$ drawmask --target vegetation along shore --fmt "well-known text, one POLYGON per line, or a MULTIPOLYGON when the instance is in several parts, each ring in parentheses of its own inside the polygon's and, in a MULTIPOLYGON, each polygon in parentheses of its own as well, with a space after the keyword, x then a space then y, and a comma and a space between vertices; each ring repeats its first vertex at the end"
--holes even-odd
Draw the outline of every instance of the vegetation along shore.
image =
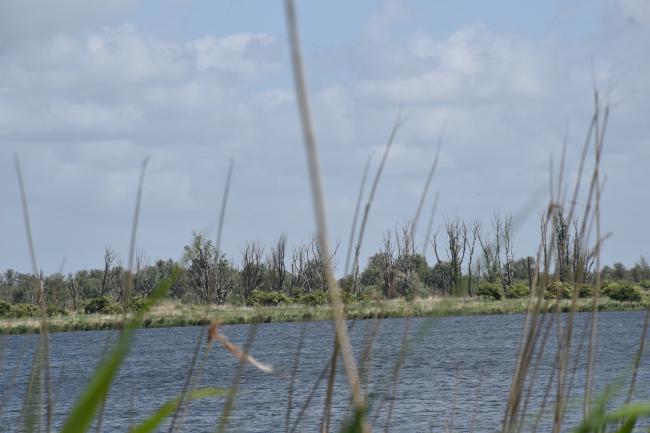
MULTIPOLYGON (((178 302, 166 302, 155 306, 147 312, 141 327, 152 328, 205 325, 214 319, 226 324, 299 322, 304 321, 331 320, 331 306, 327 303, 316 305, 289 303, 283 303, 276 305, 207 305, 185 304, 178 302)), ((433 317, 476 315, 520 314, 526 312, 528 307, 527 299, 503 299, 497 300, 473 297, 430 297, 410 300, 402 298, 387 300, 360 300, 351 302, 346 305, 347 318, 353 320, 378 318, 433 317)), ((124 315, 118 312, 111 314, 102 313, 67 312, 52 315, 48 320, 49 332, 85 331, 118 329, 123 325, 124 315)), ((38 316, 15 318, 5 316, 0 321, 0 334, 13 334, 38 333, 42 322, 38 316)), ((646 309, 650 304, 650 293, 643 293, 640 300, 620 301, 601 296, 598 301, 598 311, 634 311, 646 309)), ((592 298, 579 298, 576 311, 587 312, 592 310, 592 298)), ((560 311, 567 312, 571 310, 571 300, 567 299, 559 302, 560 311)), ((555 299, 548 299, 545 305, 546 311, 554 311, 556 303, 555 299)))

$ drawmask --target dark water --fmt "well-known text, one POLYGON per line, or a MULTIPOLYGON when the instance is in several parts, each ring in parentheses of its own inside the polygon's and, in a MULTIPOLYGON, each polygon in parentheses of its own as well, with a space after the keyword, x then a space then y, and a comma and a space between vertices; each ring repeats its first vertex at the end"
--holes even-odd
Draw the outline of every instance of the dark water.
MULTIPOLYGON (((390 431, 494 431, 500 428, 522 331, 523 315, 436 318, 432 319, 394 319, 381 321, 369 371, 370 393, 373 406, 369 413, 376 431, 383 431, 391 402, 393 407, 390 431), (400 371, 394 399, 387 398, 406 328, 411 344, 400 371)), ((257 432, 285 431, 290 372, 301 332, 305 332, 304 346, 297 374, 293 402, 292 422, 331 355, 333 325, 327 322, 258 325, 251 352, 256 358, 275 367, 277 375, 268 375, 246 366, 241 377, 241 389, 236 400, 228 431, 257 432)), ((147 329, 138 331, 135 345, 112 387, 103 417, 103 432, 127 431, 130 422, 141 420, 164 402, 178 394, 186 377, 200 328, 147 329)), ((118 335, 110 331, 55 334, 51 336, 51 358, 55 406, 54 424, 59 425, 91 375, 108 343, 118 335)), ((644 312, 600 313, 596 378, 598 388, 622 377, 626 394, 630 367, 639 343, 644 312)), ((37 336, 5 336, 5 351, 0 371, 0 425, 7 431, 15 431, 28 379, 31 358, 38 340, 37 336)), ((209 352, 201 382, 202 386, 227 387, 231 384, 238 362, 218 345, 209 352)), ((222 397, 192 403, 184 423, 184 432, 214 432, 223 404, 222 397)), ((317 431, 321 419, 326 384, 322 383, 295 431, 317 431)), ((333 411, 336 427, 348 413, 347 394, 344 375, 337 376, 333 411)), ((358 360, 374 321, 355 321, 350 332, 358 360)), ((553 360, 551 353, 542 361, 537 389, 531 401, 532 413, 539 406, 553 360)), ((637 398, 649 399, 650 361, 644 356, 639 373, 637 398)), ((235 344, 244 345, 251 325, 223 326, 223 331, 235 344)), ((579 399, 584 381, 585 363, 583 355, 576 365, 574 395, 579 399)), ((577 318, 576 349, 580 339, 588 314, 579 314, 577 318)), ((580 404, 574 401, 570 405, 569 423, 574 422, 580 404)), ((555 338, 550 337, 549 348, 556 348, 555 338)))

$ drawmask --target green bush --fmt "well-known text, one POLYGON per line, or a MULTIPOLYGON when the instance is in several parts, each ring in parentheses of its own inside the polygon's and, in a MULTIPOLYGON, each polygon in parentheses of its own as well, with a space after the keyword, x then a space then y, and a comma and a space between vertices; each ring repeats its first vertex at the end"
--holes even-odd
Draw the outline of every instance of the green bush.
POLYGON ((31 304, 20 303, 12 305, 10 310, 8 316, 12 318, 25 318, 36 317, 40 316, 41 312, 40 308, 37 305, 31 304))
POLYGON ((499 285, 495 283, 481 283, 477 289, 476 293, 479 297, 490 300, 500 300, 504 298, 504 293, 503 288, 499 285))
POLYGON ((131 299, 128 304, 128 310, 134 312, 141 312, 148 308, 149 303, 149 299, 139 296, 138 296, 131 298, 131 299))
POLYGON ((581 298, 587 298, 592 297, 593 293, 593 290, 590 284, 580 284, 577 286, 578 292, 578 296, 581 298))
POLYGON ((348 304, 352 303, 356 301, 356 297, 349 291, 345 289, 341 291, 341 293, 342 299, 344 304, 348 304))
POLYGON ((546 299, 569 299, 573 297, 573 288, 569 284, 558 281, 553 281, 547 285, 544 297, 546 299))
POLYGON ((47 306, 47 314, 49 317, 56 316, 68 316, 69 314, 68 310, 64 309, 52 304, 51 304, 47 306))
POLYGON ((266 306, 275 306, 283 304, 287 304, 291 303, 291 299, 285 294, 281 292, 273 291, 268 291, 254 290, 247 301, 247 304, 257 306, 261 305, 266 306))
POLYGON ((321 305, 325 305, 329 303, 329 299, 326 293, 322 291, 315 291, 313 292, 307 293, 303 295, 298 298, 298 302, 302 304, 313 306, 321 305))
POLYGON ((620 284, 610 289, 607 295, 612 299, 617 301, 632 302, 637 302, 641 301, 641 292, 639 288, 631 284, 620 284))
POLYGON ((529 296, 530 291, 528 286, 520 283, 508 288, 505 294, 507 298, 512 299, 519 299, 524 298, 529 296))
POLYGON ((10 304, 7 302, 0 300, 0 317, 4 317, 8 316, 11 310, 11 304, 10 304))
POLYGON ((84 309, 85 313, 90 314, 117 314, 122 312, 122 306, 119 304, 105 297, 100 297, 91 299, 86 305, 84 309))
POLYGON ((606 296, 610 296, 611 293, 617 292, 620 290, 621 286, 620 284, 607 281, 602 286, 602 294, 606 296))
POLYGON ((645 289, 650 289, 650 280, 643 280, 640 282, 640 286, 645 289))

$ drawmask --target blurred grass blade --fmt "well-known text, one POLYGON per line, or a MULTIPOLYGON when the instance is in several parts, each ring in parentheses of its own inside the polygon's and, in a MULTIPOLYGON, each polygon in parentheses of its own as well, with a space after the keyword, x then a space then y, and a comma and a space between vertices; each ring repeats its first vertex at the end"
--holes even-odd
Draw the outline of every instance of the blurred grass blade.
POLYGON ((364 430, 365 409, 356 409, 351 419, 346 423, 342 429, 342 433, 362 433, 364 430))
POLYGON ((633 430, 636 424, 637 418, 635 417, 631 417, 633 418, 628 419, 618 431, 617 433, 631 433, 633 430))
MULTIPOLYGON (((129 432, 131 433, 147 433, 154 432, 165 419, 176 411, 181 401, 180 396, 166 403, 162 406, 153 414, 148 418, 129 432)), ((226 395, 226 391, 218 388, 203 388, 188 393, 185 397, 186 400, 192 400, 226 395)))

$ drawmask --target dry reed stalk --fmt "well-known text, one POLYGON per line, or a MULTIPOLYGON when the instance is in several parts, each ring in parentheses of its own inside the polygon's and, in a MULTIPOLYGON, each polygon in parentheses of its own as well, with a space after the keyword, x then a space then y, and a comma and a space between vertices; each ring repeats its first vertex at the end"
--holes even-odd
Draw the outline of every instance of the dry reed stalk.
POLYGON ((401 347, 392 382, 392 386, 387 417, 384 428, 384 433, 388 433, 390 428, 394 406, 397 395, 397 384, 399 380, 401 368, 404 362, 408 348, 408 335, 411 323, 410 318, 407 318, 402 337, 401 347))
POLYGON ((299 338, 291 374, 288 391, 287 409, 286 418, 286 427, 285 432, 289 433, 291 420, 291 414, 293 407, 293 395, 294 387, 301 355, 304 343, 306 331, 306 326, 302 326, 299 338))
MULTIPOLYGON (((232 352, 240 361, 235 372, 235 376, 228 392, 227 397, 216 431, 219 433, 224 433, 229 419, 230 414, 234 408, 234 403, 245 364, 251 362, 251 357, 247 355, 251 348, 255 338, 258 325, 254 324, 250 326, 246 341, 242 350, 225 339, 232 347, 227 349, 232 352), (231 349, 235 349, 234 353, 231 349)), ((223 344, 219 337, 218 329, 214 321, 210 328, 208 339, 219 341, 223 344)), ((252 364, 259 368, 256 364, 252 364)))
POLYGON ((215 320, 213 320, 208 331, 208 343, 218 342, 236 358, 241 362, 249 364, 261 371, 268 374, 273 374, 274 370, 272 366, 258 361, 252 356, 248 354, 248 350, 245 348, 243 349, 231 342, 229 340, 226 336, 220 333, 218 328, 220 324, 215 320))
POLYGON ((371 364, 373 347, 376 340, 381 323, 381 319, 379 317, 375 316, 373 320, 373 324, 368 337, 366 339, 366 345, 360 359, 360 376, 362 383, 364 386, 364 395, 367 400, 367 394, 368 382, 367 378, 369 373, 371 364))
POLYGON ((628 393, 626 400, 626 404, 630 403, 633 395, 638 373, 638 369, 644 352, 645 342, 647 335, 648 328, 650 319, 650 303, 646 311, 642 331, 639 348, 635 357, 635 360, 632 372, 632 376, 628 393))
POLYGON ((205 327, 201 327, 197 337, 197 341, 195 346, 187 375, 180 394, 178 404, 173 414, 168 431, 168 433, 175 433, 175 428, 179 413, 183 414, 186 395, 188 391, 196 364, 197 359, 203 337, 205 331, 205 327))
POLYGON ((447 123, 446 119, 439 136, 435 155, 431 166, 428 173, 424 186, 413 221, 412 228, 412 238, 415 234, 415 227, 417 226, 422 209, 425 201, 428 194, 429 189, 438 164, 442 141, 447 123))
POLYGON ((476 422, 478 409, 481 399, 481 391, 483 380, 484 370, 482 365, 479 370, 479 382, 477 390, 473 409, 472 413, 472 417, 470 421, 470 433, 474 433, 476 428, 476 422))
MULTIPOLYGON (((589 413, 589 409, 591 397, 592 378, 594 366, 595 349, 597 338, 597 301, 601 286, 600 265, 600 246, 595 259, 596 262, 594 271, 596 276, 594 290, 592 296, 593 302, 592 306, 591 325, 591 330, 588 348, 587 369, 587 373, 585 382, 583 408, 583 416, 586 417, 589 413)), ((599 126, 599 116, 595 120, 595 159, 592 189, 595 184, 596 191, 595 198, 596 230, 596 237, 599 243, 601 236, 600 213, 600 193, 599 170, 604 133, 608 118, 609 108, 605 107, 605 116, 602 132, 599 126)), ((594 101, 597 117, 599 112, 599 99, 598 92, 594 91, 594 101)))
POLYGON ((399 114, 394 124, 388 139, 385 145, 381 161, 377 169, 363 213, 358 237, 355 249, 355 255, 353 265, 353 269, 357 268, 359 260, 360 252, 364 238, 365 230, 372 204, 378 187, 379 181, 382 175, 384 168, 387 159, 397 133, 402 123, 401 114, 399 114))
POLYGON ((538 331, 536 341, 538 340, 542 329, 544 329, 544 332, 540 346, 535 352, 536 356, 534 367, 528 377, 528 385, 526 391, 526 396, 521 411, 521 415, 518 420, 518 425, 516 431, 520 432, 523 425, 523 423, 532 394, 539 369, 543 358, 542 357, 551 329, 555 319, 555 315, 551 315, 551 320, 546 323, 544 327, 544 322, 547 315, 542 315, 542 321, 538 327, 538 331))
POLYGON ((329 433, 332 400, 336 373, 337 362, 339 351, 339 345, 335 335, 334 340, 334 348, 329 364, 330 365, 324 405, 323 414, 320 430, 321 433, 329 433))
MULTIPOLYGON (((180 413, 180 417, 177 430, 180 431, 187 410, 183 403, 186 397, 187 393, 192 391, 202 376, 203 370, 207 362, 208 356, 213 340, 209 337, 205 352, 195 378, 192 377, 192 373, 196 366, 198 350, 203 333, 203 328, 202 328, 192 360, 187 378, 179 398, 179 403, 174 413, 174 418, 170 427, 169 433, 171 433, 178 413, 180 413)), ((234 159, 231 158, 225 182, 217 228, 216 246, 216 260, 219 261, 221 253, 221 241, 230 187, 234 165, 234 159)), ((209 307, 206 303, 203 317, 209 317, 209 307)), ((181 267, 187 259, 186 255, 178 262, 181 267)))
POLYGON ((372 157, 372 155, 369 155, 366 162, 363 173, 358 194, 353 218, 352 223, 346 256, 344 276, 348 275, 350 271, 349 266, 353 247, 354 243, 354 239, 356 232, 356 227, 361 204, 363 198, 363 194, 372 157))
MULTIPOLYGON (((323 414, 321 425, 321 432, 328 432, 330 419, 332 398, 336 373, 338 354, 338 344, 335 336, 334 341, 334 349, 330 363, 331 368, 328 378, 328 382, 323 414)), ((352 225, 349 238, 344 271, 344 276, 348 275, 350 271, 349 267, 356 229, 357 221, 364 190, 371 161, 372 155, 369 155, 365 165, 359 190, 354 213, 352 225)), ((356 283, 358 266, 355 260, 355 266, 353 270, 353 285, 352 289, 356 294, 357 290, 356 283)))
MULTIPOLYGON (((39 357, 43 365, 35 368, 42 368, 45 370, 46 404, 46 432, 49 433, 51 429, 52 413, 51 378, 49 355, 49 337, 47 315, 47 308, 42 274, 39 269, 33 239, 29 209, 21 167, 18 155, 14 153, 14 162, 21 201, 23 215, 23 219, 32 268, 33 275, 38 281, 38 290, 41 313, 39 345, 37 351, 43 354, 39 357)), ((42 392, 40 385, 39 392, 42 392)), ((43 397, 39 395, 39 400, 43 397)))
POLYGON ((421 252, 421 255, 426 258, 427 247, 428 247, 431 234, 432 230, 438 202, 439 198, 439 191, 436 191, 432 205, 432 207, 428 221, 426 233, 421 252))
MULTIPOLYGON (((330 369, 331 363, 331 354, 330 359, 323 369, 322 369, 312 387, 296 418, 290 431, 290 433, 294 433, 296 430, 317 390, 324 379, 327 373, 330 369)), ((352 322, 350 326, 350 332, 354 327, 356 322, 352 322)), ((337 349, 335 345, 333 352, 337 349)))
POLYGON ((225 214, 227 206, 228 199, 232 176, 234 165, 234 159, 231 159, 228 170, 220 209, 220 213, 218 222, 216 244, 215 243, 217 260, 220 259, 222 235, 225 218, 225 214))
MULTIPOLYGON (((365 409, 365 402, 360 391, 359 377, 350 342, 348 336, 340 290, 333 274, 325 213, 325 207, 321 181, 320 168, 316 143, 311 121, 306 85, 301 56, 294 1, 286 0, 285 5, 295 87, 307 155, 307 159, 311 181, 312 196, 318 231, 318 239, 324 259, 323 261, 329 294, 332 305, 332 310, 339 347, 342 354, 347 377, 351 390, 353 402, 357 413, 362 416, 365 409)), ((363 430, 370 430, 366 426, 363 430)))
POLYGON ((125 292, 122 300, 124 309, 124 322, 126 322, 126 317, 128 304, 131 294, 133 283, 132 279, 135 257, 135 253, 137 232, 141 207, 143 189, 146 170, 149 160, 149 158, 145 158, 142 163, 139 178, 134 212, 133 216, 131 234, 130 238, 128 262, 127 268, 128 270, 124 288, 125 292))

